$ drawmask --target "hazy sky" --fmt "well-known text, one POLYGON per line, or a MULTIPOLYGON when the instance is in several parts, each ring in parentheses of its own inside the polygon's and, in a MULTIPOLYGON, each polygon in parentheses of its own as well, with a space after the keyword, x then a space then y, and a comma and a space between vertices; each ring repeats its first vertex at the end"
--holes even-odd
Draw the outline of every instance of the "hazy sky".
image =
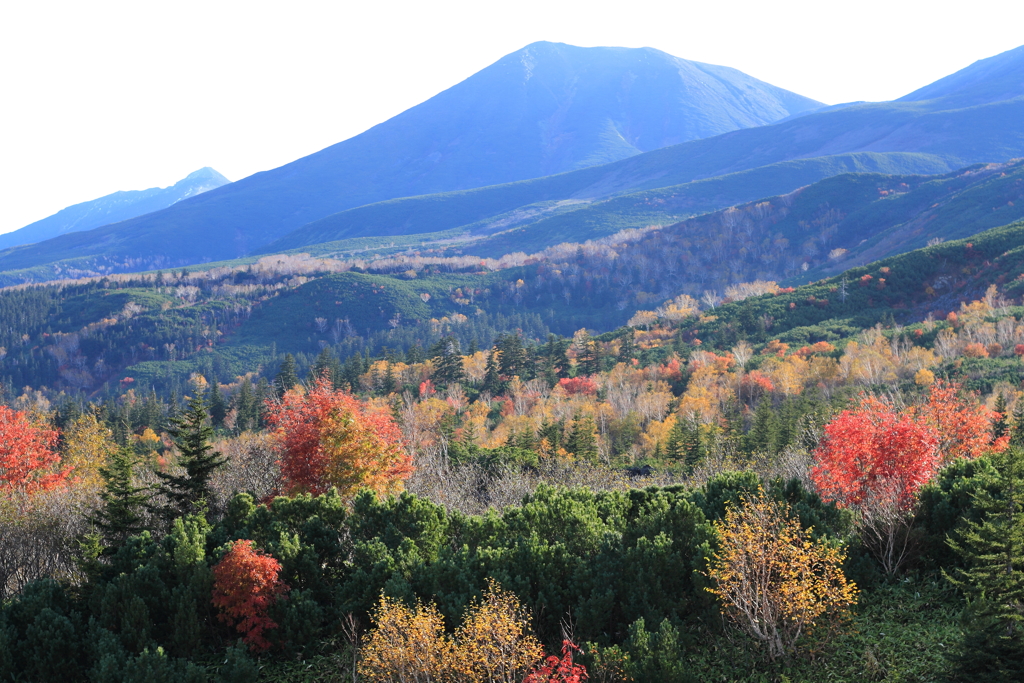
POLYGON ((210 165, 233 180, 280 165, 356 134, 424 100, 532 41, 547 40, 586 46, 654 47, 683 58, 735 67, 755 77, 827 103, 893 99, 981 59, 1023 44, 1024 3, 1018 0, 957 2, 888 0, 814 1, 642 0, 563 2, 558 0, 389 2, 214 1, 50 2, 4 2, 0 11, 0 233, 15 229, 67 206, 115 191, 168 185, 201 167, 210 165))

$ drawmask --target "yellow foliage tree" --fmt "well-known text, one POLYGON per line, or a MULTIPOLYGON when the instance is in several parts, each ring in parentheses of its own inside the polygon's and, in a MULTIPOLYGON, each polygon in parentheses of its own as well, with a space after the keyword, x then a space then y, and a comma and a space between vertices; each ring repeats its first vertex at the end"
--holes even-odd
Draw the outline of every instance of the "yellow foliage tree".
POLYGON ((445 633, 443 617, 434 605, 418 604, 411 610, 399 601, 382 596, 373 617, 375 625, 360 653, 358 674, 368 680, 390 683, 424 683, 448 680, 453 654, 453 644, 445 633))
POLYGON ((527 629, 529 619, 526 611, 514 594, 504 590, 494 580, 488 579, 488 587, 481 600, 472 603, 455 634, 455 655, 452 672, 456 680, 469 682, 508 683, 519 683, 535 664, 543 658, 544 651, 540 643, 527 629))
POLYGON ((544 656, 540 642, 528 631, 528 614, 515 595, 502 589, 498 582, 488 579, 488 587, 482 598, 471 603, 453 639, 445 633, 443 618, 435 606, 418 602, 412 610, 398 601, 382 596, 373 617, 375 625, 360 653, 359 675, 373 681, 390 682, 484 683, 519 683, 544 656))
POLYGON ((707 571, 716 586, 708 589, 722 601, 726 614, 744 631, 767 646, 769 657, 774 659, 790 651, 801 636, 817 623, 842 616, 856 601, 858 588, 847 580, 841 568, 846 556, 842 550, 812 539, 809 530, 804 530, 788 510, 760 492, 755 496, 745 499, 742 507, 728 509, 724 521, 715 523, 721 544, 707 571))
POLYGON ((89 412, 77 418, 65 429, 62 465, 71 467, 71 476, 83 490, 98 491, 103 485, 103 481, 98 469, 105 466, 108 459, 117 449, 112 432, 103 424, 99 422, 93 413, 89 412))

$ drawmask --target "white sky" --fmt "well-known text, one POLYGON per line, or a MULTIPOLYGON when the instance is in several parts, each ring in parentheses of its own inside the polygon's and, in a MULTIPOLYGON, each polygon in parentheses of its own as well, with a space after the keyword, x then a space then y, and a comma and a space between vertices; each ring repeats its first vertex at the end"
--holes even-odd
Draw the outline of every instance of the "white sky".
POLYGON ((827 103, 893 99, 974 62, 1024 43, 1024 1, 793 0, 629 0, 415 1, 275 2, 210 0, 49 2, 45 0, 7 0, 0 9, 0 233, 13 230, 69 205, 117 191, 169 185, 200 167, 211 166, 233 180, 286 163, 354 135, 434 95, 511 52, 540 39, 580 45, 651 46, 683 58, 734 67, 763 80, 827 103))

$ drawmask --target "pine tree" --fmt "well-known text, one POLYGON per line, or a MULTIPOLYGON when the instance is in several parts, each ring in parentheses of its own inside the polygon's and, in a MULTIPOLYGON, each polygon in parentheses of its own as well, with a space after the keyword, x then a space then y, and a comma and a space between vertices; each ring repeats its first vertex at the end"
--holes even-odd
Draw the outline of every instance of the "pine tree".
POLYGON ((530 354, 524 346, 520 334, 508 334, 498 339, 494 347, 500 351, 499 360, 499 366, 500 374, 509 379, 515 376, 519 376, 521 380, 526 381, 532 378, 532 370, 530 362, 530 354))
POLYGON ((282 362, 274 381, 274 387, 278 397, 283 397, 284 393, 296 386, 299 382, 295 360, 292 354, 286 354, 282 362))
POLYGON ((1024 448, 1024 400, 1018 400, 1013 415, 1013 421, 1010 433, 1010 445, 1019 448, 1024 448))
POLYGON ((331 351, 330 346, 325 346, 317 357, 310 371, 310 375, 309 379, 310 383, 314 382, 325 376, 332 382, 332 385, 336 383, 338 372, 340 369, 340 364, 331 351))
POLYGON ((238 392, 235 396, 234 402, 234 406, 237 412, 236 425, 236 429, 239 433, 250 430, 254 430, 258 426, 259 411, 256 399, 251 382, 247 376, 242 382, 238 392))
POLYGON ((133 481, 134 469, 139 464, 139 458, 131 447, 125 446, 115 451, 110 457, 107 465, 98 469, 105 486, 100 494, 102 505, 89 517, 89 521, 98 529, 109 550, 121 546, 127 538, 144 530, 144 510, 150 498, 150 486, 135 486, 133 481))
POLYGON ((999 477, 996 493, 983 488, 975 496, 975 506, 982 514, 982 522, 969 521, 948 539, 947 543, 964 561, 967 568, 955 570, 946 576, 964 592, 968 599, 967 633, 959 651, 955 656, 956 680, 1017 681, 1024 680, 1024 449, 1013 447, 991 457, 999 477))
POLYGON ((504 384, 501 379, 499 371, 499 361, 500 353, 498 349, 494 348, 489 355, 485 370, 485 375, 483 385, 483 390, 489 392, 493 395, 500 394, 504 388, 504 384))
POLYGON ((766 394, 761 398, 755 411, 750 431, 746 434, 745 445, 748 453, 761 453, 774 454, 776 450, 776 443, 778 428, 778 420, 773 409, 770 396, 766 394))
POLYGON ((1004 394, 1000 392, 996 398, 994 410, 997 415, 993 421, 992 425, 993 439, 999 439, 1006 435, 1009 431, 1008 412, 1004 394))
POLYGON ((684 463, 687 473, 691 473, 696 466, 705 457, 705 448, 700 432, 699 421, 697 417, 685 417, 680 416, 670 432, 665 449, 665 456, 670 459, 684 463))
POLYGON ((203 399, 197 396, 190 399, 187 410, 173 421, 169 431, 180 453, 179 464, 184 470, 184 474, 179 475, 157 471, 156 475, 162 480, 159 490, 168 502, 160 512, 167 518, 171 519, 200 511, 211 501, 210 481, 214 472, 227 461, 210 444, 214 431, 207 421, 207 412, 203 399))
POLYGON ((635 341, 635 328, 628 328, 626 333, 620 338, 622 339, 617 361, 625 363, 629 363, 635 358, 637 351, 637 347, 635 341))
POLYGON ((432 377, 435 384, 441 386, 447 386, 464 382, 464 373, 461 352, 458 340, 450 336, 444 336, 429 351, 434 364, 434 371, 432 377))
POLYGON ((585 415, 575 417, 570 427, 569 433, 566 437, 565 446, 566 451, 578 459, 585 460, 596 460, 598 454, 596 434, 596 427, 592 417, 585 415))
POLYGON ((415 345, 410 346, 406 352, 406 363, 411 364, 420 363, 424 361, 424 355, 422 350, 419 345, 413 344, 415 345))
POLYGON ((214 427, 222 427, 227 413, 227 404, 219 388, 219 384, 215 378, 213 378, 210 394, 210 418, 214 427))

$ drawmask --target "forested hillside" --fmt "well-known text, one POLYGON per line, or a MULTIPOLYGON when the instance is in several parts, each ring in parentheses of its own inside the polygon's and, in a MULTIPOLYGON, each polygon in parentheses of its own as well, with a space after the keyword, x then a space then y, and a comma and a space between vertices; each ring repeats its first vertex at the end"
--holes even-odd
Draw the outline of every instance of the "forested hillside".
MULTIPOLYGON (((506 320, 504 333, 457 311, 480 302, 476 290, 442 288, 438 275, 323 274, 308 258, 212 273, 173 274, 5 292, 5 342, 16 349, 21 329, 57 367, 67 390, 78 373, 100 373, 93 353, 110 333, 145 363, 192 363, 189 379, 169 388, 125 376, 87 403, 84 394, 29 386, 3 406, 0 532, 0 673, 37 680, 333 680, 404 675, 477 682, 503 669, 516 681, 560 668, 606 681, 833 680, 977 680, 978 676, 1016 677, 1024 651, 1013 624, 1013 586, 1021 578, 1020 513, 1003 502, 1017 495, 1024 445, 1024 306, 1020 300, 1024 223, 894 257, 795 289, 761 280, 700 302, 684 293, 604 334, 539 337, 548 321, 506 320), (262 369, 231 376, 215 360, 275 330, 298 328, 304 316, 343 294, 352 301, 349 320, 314 319, 308 335, 325 342, 314 359, 265 354, 262 369), (404 316, 416 316, 432 343, 338 357, 363 323, 401 331, 404 316), (126 343, 133 335, 182 332, 153 353, 187 356, 147 362, 150 345, 126 343), (754 570, 767 580, 757 597, 743 591, 754 570), (1006 574, 988 571, 995 551, 1006 574), (465 346, 460 325, 476 325, 465 346), (258 313, 241 304, 263 298, 258 313)), ((516 287, 490 296, 515 309, 516 287)), ((495 263, 492 278, 528 267, 495 263)))

